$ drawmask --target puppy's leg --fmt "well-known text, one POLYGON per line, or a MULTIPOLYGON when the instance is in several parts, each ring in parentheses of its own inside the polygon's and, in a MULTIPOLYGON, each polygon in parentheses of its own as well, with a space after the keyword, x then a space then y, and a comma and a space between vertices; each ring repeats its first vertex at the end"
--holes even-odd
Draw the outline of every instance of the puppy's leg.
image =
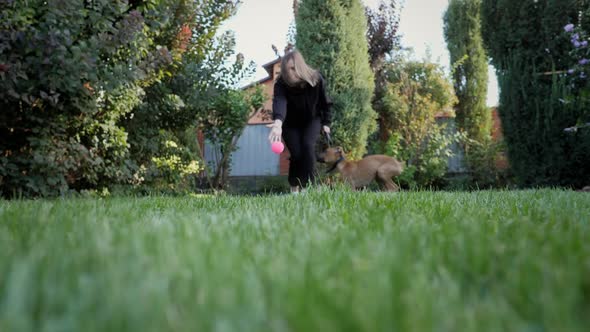
POLYGON ((385 188, 385 190, 391 192, 395 192, 399 190, 398 186, 393 182, 392 177, 394 173, 391 168, 390 165, 383 165, 378 169, 377 174, 377 178, 381 181, 383 181, 385 188))
POLYGON ((390 181, 390 186, 392 190, 392 191, 397 192, 399 191, 399 188, 395 182, 391 179, 390 178, 391 183, 390 181))
POLYGON ((385 180, 385 187, 387 191, 392 192, 397 192, 399 189, 397 185, 395 184, 391 178, 385 180))
POLYGON ((384 190, 385 186, 385 181, 384 181, 380 178, 378 174, 376 174, 375 177, 375 181, 376 181, 378 185, 380 190, 384 190))

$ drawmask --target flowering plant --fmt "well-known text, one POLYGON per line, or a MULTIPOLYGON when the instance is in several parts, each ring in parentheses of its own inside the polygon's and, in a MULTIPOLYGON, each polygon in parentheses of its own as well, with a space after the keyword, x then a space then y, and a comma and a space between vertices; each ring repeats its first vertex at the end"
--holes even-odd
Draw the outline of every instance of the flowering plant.
MULTIPOLYGON (((572 46, 570 54, 576 61, 567 71, 568 77, 571 77, 573 87, 576 88, 579 92, 578 96, 585 100, 590 94, 590 83, 587 79, 589 75, 590 51, 588 33, 579 25, 577 26, 571 23, 564 26, 564 31, 569 35, 572 46)), ((583 128, 590 127, 590 122, 585 123, 579 120, 577 125, 563 129, 566 132, 577 132, 578 129, 583 128)))
POLYGON ((573 66, 567 70, 568 75, 574 77, 579 81, 585 82, 588 75, 588 64, 590 64, 590 49, 588 46, 589 42, 588 33, 578 25, 577 26, 571 23, 564 26, 565 33, 569 34, 570 40, 573 47, 570 53, 574 59, 577 59, 573 66))

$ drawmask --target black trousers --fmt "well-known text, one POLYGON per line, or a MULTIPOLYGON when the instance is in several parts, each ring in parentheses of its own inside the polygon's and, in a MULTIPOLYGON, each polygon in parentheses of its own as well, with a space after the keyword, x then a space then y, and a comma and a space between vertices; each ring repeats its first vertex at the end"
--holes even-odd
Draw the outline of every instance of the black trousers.
POLYGON ((290 162, 288 178, 290 186, 298 186, 305 187, 314 180, 314 174, 316 157, 315 152, 315 146, 320 134, 321 126, 319 117, 300 127, 292 128, 282 128, 282 137, 290 153, 290 162))

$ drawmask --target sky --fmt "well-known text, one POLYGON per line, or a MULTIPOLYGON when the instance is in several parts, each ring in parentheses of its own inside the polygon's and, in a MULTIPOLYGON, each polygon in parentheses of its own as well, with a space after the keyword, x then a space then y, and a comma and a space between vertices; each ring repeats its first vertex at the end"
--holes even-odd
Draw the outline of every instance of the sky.
MULTIPOLYGON (((233 30, 236 37, 236 52, 242 53, 247 61, 254 61, 258 67, 256 73, 247 83, 256 81, 267 76, 267 72, 261 66, 277 58, 270 45, 276 45, 281 52, 287 42, 288 29, 293 19, 292 0, 244 0, 238 9, 237 14, 223 24, 220 31, 233 30)), ((443 35, 443 16, 448 4, 448 0, 406 0, 401 12, 399 32, 402 46, 413 48, 416 59, 424 59, 430 52, 432 61, 441 65, 448 71, 449 67, 449 55, 443 35)), ((490 65, 487 102, 488 106, 496 106, 498 102, 498 91, 496 77, 492 67, 490 65)), ((364 4, 373 8, 377 7, 379 0, 362 0, 364 4)))

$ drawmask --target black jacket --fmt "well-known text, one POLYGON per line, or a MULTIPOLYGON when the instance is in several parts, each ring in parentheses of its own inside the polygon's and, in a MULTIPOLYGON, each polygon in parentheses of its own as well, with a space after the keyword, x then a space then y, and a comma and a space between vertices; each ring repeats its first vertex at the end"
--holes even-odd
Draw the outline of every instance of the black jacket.
POLYGON ((307 83, 302 87, 290 87, 280 76, 276 81, 274 87, 272 120, 278 119, 283 121, 283 127, 299 127, 304 126, 315 119, 319 118, 322 125, 330 125, 332 118, 331 110, 332 102, 327 93, 324 79, 321 75, 318 82, 314 88, 307 83))

